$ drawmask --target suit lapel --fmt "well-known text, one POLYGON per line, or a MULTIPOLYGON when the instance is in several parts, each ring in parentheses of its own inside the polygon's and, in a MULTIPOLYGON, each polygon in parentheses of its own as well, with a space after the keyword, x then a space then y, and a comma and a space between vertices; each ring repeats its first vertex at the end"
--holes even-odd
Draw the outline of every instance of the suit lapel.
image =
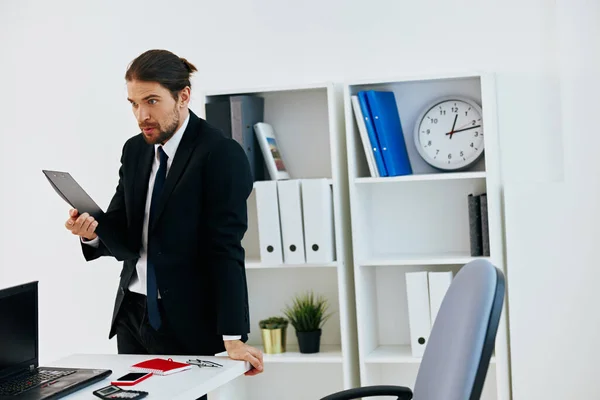
POLYGON ((168 199, 175 187, 187 165, 196 143, 196 139, 198 138, 197 127, 198 118, 190 110, 190 119, 177 150, 167 176, 159 201, 154 219, 150 221, 149 232, 152 232, 163 211, 168 199))
POLYGON ((132 197, 134 202, 133 206, 134 218, 133 225, 135 233, 136 231, 135 237, 141 239, 142 235, 143 221, 145 210, 148 188, 148 184, 154 157, 155 157, 154 146, 144 143, 138 154, 137 164, 134 172, 133 183, 133 195, 132 197))

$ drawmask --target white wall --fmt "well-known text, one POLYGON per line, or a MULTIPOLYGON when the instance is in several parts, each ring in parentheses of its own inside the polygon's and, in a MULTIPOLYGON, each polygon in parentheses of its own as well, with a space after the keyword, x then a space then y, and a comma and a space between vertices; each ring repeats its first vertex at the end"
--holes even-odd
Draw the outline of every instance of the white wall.
POLYGON ((328 81, 464 69, 498 71, 499 118, 504 180, 507 186, 507 229, 515 398, 521 400, 544 398, 597 398, 600 391, 593 374, 600 346, 594 345, 600 323, 595 319, 598 271, 593 251, 597 237, 597 183, 588 180, 598 168, 595 130, 598 84, 581 78, 594 78, 599 66, 598 6, 588 2, 529 0, 466 1, 353 0, 305 1, 302 7, 276 0, 234 1, 76 1, 4 0, 0 2, 0 130, 2 137, 0 287, 35 279, 41 281, 41 358, 44 363, 73 352, 112 352, 117 347, 106 339, 120 265, 108 259, 85 264, 75 239, 63 228, 68 209, 50 188, 40 172, 42 168, 70 170, 102 205, 107 205, 115 187, 121 144, 137 130, 126 101, 123 75, 128 62, 147 48, 168 48, 199 66, 194 88, 226 88, 328 81), (538 188, 553 197, 532 196, 530 188, 538 188))
POLYGON ((566 398, 573 399, 600 399, 597 362, 600 358, 600 344, 599 291, 600 273, 597 252, 600 233, 598 221, 600 217, 600 160, 598 153, 600 138, 595 124, 600 108, 600 78, 600 3, 596 1, 569 1, 557 0, 556 5, 557 43, 560 56, 558 65, 561 79, 562 128, 564 141, 564 181, 551 183, 507 185, 507 229, 514 392, 516 399, 566 398))

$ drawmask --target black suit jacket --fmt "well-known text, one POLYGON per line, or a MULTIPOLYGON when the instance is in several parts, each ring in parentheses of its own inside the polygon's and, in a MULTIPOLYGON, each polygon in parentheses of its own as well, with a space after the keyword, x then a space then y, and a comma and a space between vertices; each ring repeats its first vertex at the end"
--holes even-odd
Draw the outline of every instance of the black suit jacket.
MULTIPOLYGON (((190 119, 170 167, 155 218, 149 225, 148 235, 153 244, 149 250, 155 262, 157 282, 166 313, 166 323, 171 326, 177 338, 190 354, 213 354, 224 350, 222 335, 242 335, 242 340, 246 342, 249 329, 248 295, 244 261, 245 254, 241 241, 247 229, 247 200, 254 186, 249 163, 242 147, 190 111, 190 119)), ((104 236, 125 246, 129 251, 111 250, 109 239, 96 248, 82 243, 83 254, 88 261, 104 256, 111 256, 124 261, 113 314, 109 338, 115 335, 114 324, 126 290, 134 273, 141 246, 143 219, 149 179, 155 147, 146 143, 141 133, 127 140, 123 148, 118 185, 105 215, 98 220, 97 232, 102 242, 104 236)))

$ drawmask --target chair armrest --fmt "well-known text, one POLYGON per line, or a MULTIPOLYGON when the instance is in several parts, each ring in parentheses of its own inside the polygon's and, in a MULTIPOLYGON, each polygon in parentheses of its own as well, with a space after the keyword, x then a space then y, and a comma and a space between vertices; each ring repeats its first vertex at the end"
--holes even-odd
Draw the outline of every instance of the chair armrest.
POLYGON ((375 386, 369 386, 349 389, 331 394, 321 399, 322 400, 346 400, 359 399, 365 397, 388 396, 397 396, 399 400, 410 400, 413 396, 412 390, 407 387, 387 385, 377 385, 375 386))

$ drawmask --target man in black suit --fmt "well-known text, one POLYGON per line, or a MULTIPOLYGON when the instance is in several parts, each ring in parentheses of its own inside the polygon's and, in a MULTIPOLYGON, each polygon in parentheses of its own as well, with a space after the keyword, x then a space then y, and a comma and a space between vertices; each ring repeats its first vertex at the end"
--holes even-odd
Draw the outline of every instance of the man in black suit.
POLYGON ((83 254, 88 262, 104 255, 124 261, 109 336, 117 335, 118 352, 122 354, 154 354, 211 355, 226 350, 230 358, 248 361, 254 368, 246 374, 253 375, 263 371, 262 352, 246 344, 249 328, 248 296, 244 262, 245 256, 241 241, 247 229, 247 200, 253 185, 249 163, 242 147, 188 109, 191 90, 190 75, 197 69, 186 60, 164 50, 151 50, 142 54, 131 63, 126 73, 128 98, 142 132, 128 139, 123 148, 117 188, 105 215, 97 221, 86 213, 71 210, 65 227, 81 238, 83 254), (98 239, 108 235, 119 246, 110 245, 111 241, 98 239))

